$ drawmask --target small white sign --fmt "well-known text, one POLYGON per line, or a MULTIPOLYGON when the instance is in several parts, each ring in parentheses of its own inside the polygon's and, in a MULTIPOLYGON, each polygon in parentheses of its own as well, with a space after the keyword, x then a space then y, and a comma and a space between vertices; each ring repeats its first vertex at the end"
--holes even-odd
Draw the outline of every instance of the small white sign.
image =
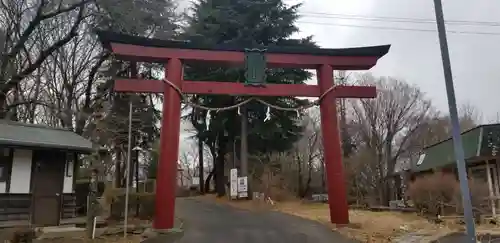
POLYGON ((200 178, 198 177, 193 177, 192 180, 192 185, 195 186, 199 186, 200 184, 200 178))
POLYGON ((418 166, 422 164, 425 158, 426 154, 424 153, 425 154, 421 154, 419 157, 419 159, 416 164, 418 166))
POLYGON ((238 195, 238 172, 236 168, 234 168, 230 170, 230 195, 232 198, 236 198, 238 195))
POLYGON ((248 197, 248 180, 246 176, 244 177, 238 177, 238 195, 240 198, 244 198, 248 197))

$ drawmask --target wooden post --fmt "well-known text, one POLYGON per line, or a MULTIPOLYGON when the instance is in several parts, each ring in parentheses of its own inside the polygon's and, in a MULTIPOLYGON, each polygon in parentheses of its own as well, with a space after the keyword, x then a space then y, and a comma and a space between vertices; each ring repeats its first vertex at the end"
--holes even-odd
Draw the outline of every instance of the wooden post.
POLYGON ((488 160, 486 160, 486 173, 488 186, 489 192, 490 201, 491 205, 491 210, 493 218, 496 218, 496 205, 494 197, 493 189, 492 176, 490 168, 491 168, 488 160))
POLYGON ((497 159, 495 159, 493 160, 495 164, 494 163, 493 168, 495 168, 495 195, 498 196, 500 195, 500 181, 499 183, 500 175, 500 167, 499 160, 497 159))
POLYGON ((87 209, 87 218, 86 225, 87 235, 89 239, 92 238, 93 232, 94 218, 97 217, 98 209, 97 195, 98 191, 98 181, 97 179, 98 173, 97 169, 93 169, 91 175, 89 186, 88 202, 87 209))
POLYGON ((205 191, 204 190, 204 179, 205 181, 204 172, 204 157, 203 159, 204 154, 203 152, 204 148, 204 144, 202 138, 199 137, 202 135, 198 135, 198 153, 199 175, 199 189, 201 194, 203 195, 205 191))

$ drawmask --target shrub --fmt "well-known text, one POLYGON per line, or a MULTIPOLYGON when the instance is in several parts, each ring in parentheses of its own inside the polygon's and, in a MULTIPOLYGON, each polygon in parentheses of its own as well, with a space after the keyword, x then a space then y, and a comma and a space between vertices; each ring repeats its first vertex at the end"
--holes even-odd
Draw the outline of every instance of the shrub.
MULTIPOLYGON (((76 205, 78 209, 78 214, 81 215, 85 215, 87 210, 87 199, 89 192, 89 183, 88 179, 84 179, 86 180, 78 180, 75 184, 76 205)), ((101 196, 107 187, 104 182, 98 182, 98 192, 97 196, 101 196)))
MULTIPOLYGON (((456 213, 461 214, 463 213, 463 207, 461 193, 459 183, 454 174, 446 173, 433 173, 435 174, 426 175, 416 179, 409 187, 408 194, 416 209, 425 214, 437 215, 454 214, 456 213)), ((468 181, 471 194, 471 202, 476 216, 489 212, 490 208, 489 193, 488 184, 483 181, 475 179, 471 179, 468 181)))
POLYGON ((29 243, 34 242, 34 241, 37 237, 38 230, 33 229, 35 228, 23 227, 18 227, 14 228, 8 228, 1 230, 3 231, 1 235, 0 236, 1 242, 20 243, 29 243))
MULTIPOLYGON (((477 179, 469 179, 469 186, 471 197, 471 202, 474 209, 475 213, 484 214, 488 214, 491 209, 491 203, 489 199, 489 188, 487 182, 477 179)), ((455 198, 456 212, 462 214, 463 212, 463 206, 462 199, 460 191, 458 191, 455 198)))
POLYGON ((286 182, 282 175, 278 173, 276 168, 272 168, 271 166, 266 166, 263 171, 259 178, 253 178, 258 180, 252 180, 252 186, 251 184, 248 192, 250 196, 252 192, 251 189, 255 189, 254 191, 258 192, 262 192, 273 200, 276 201, 286 201, 295 198, 295 196, 290 187, 286 182))
POLYGON ((153 219, 155 210, 155 198, 156 194, 152 193, 147 194, 143 193, 144 194, 138 197, 140 206, 139 217, 142 219, 153 219))
POLYGON ((417 179, 409 185, 408 195, 411 199, 416 209, 425 214, 431 214, 433 215, 442 214, 443 206, 452 204, 455 201, 457 193, 459 193, 459 185, 453 174, 443 173, 433 173, 435 174, 425 175, 417 179))
MULTIPOLYGON (((152 219, 154 215, 155 201, 155 193, 129 193, 128 211, 130 216, 137 216, 142 219, 152 219)), ((123 219, 124 215, 125 201, 125 197, 124 193, 123 193, 113 198, 111 205, 111 212, 110 219, 123 219)))

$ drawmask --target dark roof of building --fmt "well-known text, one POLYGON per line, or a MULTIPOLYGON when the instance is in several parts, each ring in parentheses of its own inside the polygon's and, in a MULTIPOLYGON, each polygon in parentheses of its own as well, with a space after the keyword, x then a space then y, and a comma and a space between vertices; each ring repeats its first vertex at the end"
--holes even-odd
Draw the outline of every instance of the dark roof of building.
POLYGON ((110 49, 110 43, 116 43, 165 48, 188 49, 210 50, 217 51, 236 51, 243 52, 247 48, 251 48, 266 49, 266 53, 297 54, 304 54, 330 56, 368 56, 381 57, 388 53, 391 45, 385 45, 364 47, 352 48, 331 49, 307 47, 287 46, 245 47, 230 45, 225 45, 205 46, 184 41, 166 40, 142 37, 135 36, 105 31, 98 31, 97 33, 100 40, 104 47, 110 49))
POLYGON ((0 120, 0 145, 27 147, 38 148, 59 149, 71 151, 76 151, 84 153, 90 153, 94 151, 92 142, 82 137, 71 131, 65 129, 49 127, 44 125, 22 123, 4 120, 0 120))
MULTIPOLYGON (((480 157, 484 158, 493 157, 500 155, 500 124, 488 124, 486 125, 481 125, 463 132, 461 134, 464 151, 465 159, 467 163, 473 162, 480 157)), ((421 172, 452 165, 456 163, 452 138, 447 139, 424 148, 419 159, 412 167, 412 172, 421 172)))

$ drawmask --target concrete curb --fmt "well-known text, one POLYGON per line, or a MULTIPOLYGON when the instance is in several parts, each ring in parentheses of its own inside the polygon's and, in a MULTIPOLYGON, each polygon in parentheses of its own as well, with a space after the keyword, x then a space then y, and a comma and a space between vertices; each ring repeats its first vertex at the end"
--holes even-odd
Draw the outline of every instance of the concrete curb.
MULTIPOLYGON (((410 233, 396 239, 392 242, 399 243, 433 243, 438 242, 438 240, 442 238, 452 234, 462 233, 466 232, 463 230, 448 230, 450 231, 445 231, 432 234, 421 232, 410 233)), ((498 229, 476 230, 476 234, 479 235, 500 235, 500 228, 498 229)))
POLYGON ((423 239, 422 243, 430 243, 435 242, 441 238, 453 233, 459 232, 461 231, 449 231, 447 232, 442 232, 435 234, 432 235, 428 237, 423 239))
POLYGON ((435 241, 441 238, 454 232, 456 231, 448 230, 444 230, 446 231, 437 232, 435 233, 427 231, 420 231, 408 233, 404 235, 392 240, 392 242, 397 243, 430 243, 435 241))
POLYGON ((175 221, 176 227, 171 229, 163 230, 157 230, 150 228, 146 229, 144 233, 141 235, 142 241, 141 239, 141 243, 172 243, 176 242, 181 239, 184 235, 185 223, 182 219, 176 217, 175 221))

